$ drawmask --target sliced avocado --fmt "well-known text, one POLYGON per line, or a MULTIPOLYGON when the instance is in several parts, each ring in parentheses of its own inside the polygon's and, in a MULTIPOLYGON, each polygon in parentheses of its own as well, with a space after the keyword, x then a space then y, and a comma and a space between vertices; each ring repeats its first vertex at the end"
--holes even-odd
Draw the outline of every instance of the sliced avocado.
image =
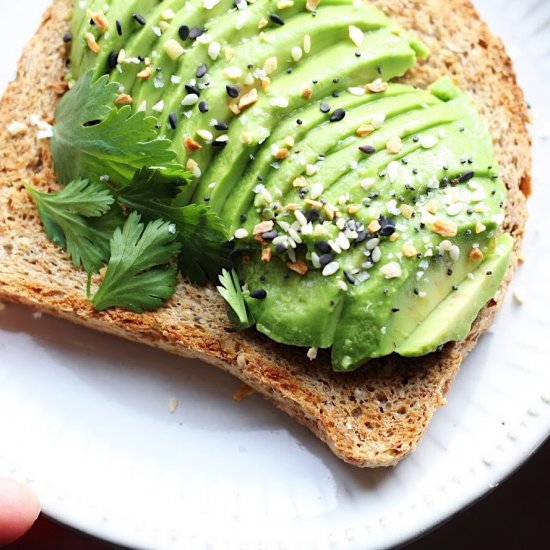
POLYGON ((444 300, 423 321, 414 332, 397 347, 396 352, 403 356, 413 357, 425 355, 436 350, 443 342, 459 341, 465 338, 480 310, 490 299, 494 297, 509 267, 514 240, 510 235, 505 234, 500 236, 497 240, 496 250, 467 278, 444 300))

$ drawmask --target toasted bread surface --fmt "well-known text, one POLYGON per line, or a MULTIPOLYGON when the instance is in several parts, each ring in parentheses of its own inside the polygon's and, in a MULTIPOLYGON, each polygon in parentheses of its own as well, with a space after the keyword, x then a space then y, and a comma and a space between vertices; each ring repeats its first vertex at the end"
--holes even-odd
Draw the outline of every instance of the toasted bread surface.
POLYGON ((154 313, 135 314, 118 308, 98 314, 85 298, 86 274, 74 267, 67 255, 47 238, 23 182, 27 182, 46 191, 57 189, 47 140, 39 140, 28 118, 33 115, 51 123, 57 102, 64 91, 66 50, 61 38, 68 28, 71 0, 53 0, 38 31, 23 53, 15 82, 10 84, 0 105, 0 300, 20 303, 92 328, 148 344, 185 357, 196 357, 232 373, 310 429, 344 461, 364 468, 394 465, 415 448, 435 410, 446 402, 444 397, 462 361, 492 321, 517 262, 526 219, 525 199, 530 190, 530 140, 526 127, 529 115, 510 61, 500 40, 491 34, 468 0, 377 0, 375 4, 402 25, 418 34, 431 47, 431 56, 402 80, 425 87, 444 74, 451 75, 460 87, 470 93, 494 137, 495 151, 508 192, 504 230, 516 237, 514 259, 498 296, 483 308, 464 342, 447 344, 440 352, 413 360, 394 356, 371 362, 369 366, 348 374, 333 373, 327 352, 311 363, 302 350, 274 343, 253 330, 237 333, 228 321, 225 303, 213 286, 200 288, 181 282, 176 293, 166 307, 154 313), (12 121, 24 122, 29 128, 14 135, 12 121))

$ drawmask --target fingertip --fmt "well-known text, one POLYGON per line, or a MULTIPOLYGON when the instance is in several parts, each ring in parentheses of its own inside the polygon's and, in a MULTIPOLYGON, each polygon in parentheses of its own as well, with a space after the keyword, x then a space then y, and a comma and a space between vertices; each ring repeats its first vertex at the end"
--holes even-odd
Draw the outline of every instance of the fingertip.
POLYGON ((38 499, 30 489, 21 483, 12 480, 0 479, 0 546, 8 544, 19 538, 30 529, 38 517, 40 510, 40 505, 38 499))

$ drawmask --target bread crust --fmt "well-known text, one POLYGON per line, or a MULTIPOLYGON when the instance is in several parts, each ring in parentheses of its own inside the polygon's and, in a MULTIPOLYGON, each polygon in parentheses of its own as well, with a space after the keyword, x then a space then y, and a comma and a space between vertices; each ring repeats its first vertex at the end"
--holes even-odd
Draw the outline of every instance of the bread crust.
POLYGON ((491 34, 468 0, 375 0, 375 4, 402 25, 420 35, 430 47, 432 55, 404 78, 406 82, 426 86, 443 74, 451 74, 461 88, 471 93, 494 138, 495 151, 508 192, 504 230, 516 237, 513 261, 498 297, 483 308, 464 342, 447 344, 441 351, 415 360, 393 356, 372 362, 368 367, 349 374, 333 373, 327 352, 311 363, 302 350, 274 343, 253 330, 235 332, 227 319, 225 303, 213 287, 200 288, 181 283, 168 306, 155 313, 136 314, 118 309, 97 313, 85 298, 86 274, 74 268, 66 254, 47 239, 23 183, 27 181, 44 190, 57 189, 47 141, 37 141, 35 127, 13 136, 7 129, 13 120, 27 123, 31 113, 50 123, 64 85, 66 51, 61 38, 67 30, 71 0, 55 0, 45 14, 39 30, 24 51, 18 67, 17 79, 8 86, 0 106, 0 300, 21 303, 94 329, 137 341, 186 357, 196 357, 233 374, 311 430, 343 460, 358 467, 392 466, 414 450, 435 410, 444 403, 446 393, 464 358, 492 322, 517 263, 526 219, 525 200, 530 191, 531 175, 530 139, 526 126, 530 117, 510 61, 500 40, 491 34))

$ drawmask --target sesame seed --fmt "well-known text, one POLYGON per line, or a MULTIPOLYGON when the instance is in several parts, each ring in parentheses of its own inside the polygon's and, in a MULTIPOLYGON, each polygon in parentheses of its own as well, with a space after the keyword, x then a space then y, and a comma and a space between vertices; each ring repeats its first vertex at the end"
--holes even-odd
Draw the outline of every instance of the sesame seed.
POLYGON ((135 13, 133 15, 134 20, 138 22, 139 24, 143 26, 146 25, 146 20, 142 15, 135 13))
POLYGON ((363 146, 359 146, 359 150, 362 152, 366 154, 372 154, 376 152, 376 149, 371 145, 361 145, 363 146))
POLYGON ((177 114, 175 112, 171 112, 169 115, 168 119, 170 127, 174 130, 177 128, 178 122, 177 114))
POLYGON ((71 33, 68 33, 64 34, 62 39, 64 43, 69 43, 71 42, 73 38, 71 33))
POLYGON ((196 39, 205 33, 205 29, 198 27, 194 27, 190 29, 189 33, 189 37, 192 41, 196 39))
POLYGON ((230 85, 226 85, 226 91, 228 96, 232 98, 237 98, 239 94, 239 91, 237 87, 230 85))
POLYGON ((111 51, 108 57, 108 65, 111 70, 112 70, 117 67, 118 61, 119 52, 120 51, 115 50, 111 51))
POLYGON ((199 66, 196 72, 196 77, 200 79, 201 78, 206 74, 207 70, 207 65, 205 64, 203 64, 199 66))
POLYGON ((116 20, 116 29, 119 36, 122 36, 123 32, 122 25, 120 21, 118 20, 116 20))
POLYGON ((321 102, 320 104, 320 108, 321 112, 326 113, 330 112, 331 108, 330 105, 324 102, 321 102))
POLYGON ((264 289, 259 289, 250 293, 251 298, 257 299, 259 300, 263 300, 267 298, 267 291, 264 289))
POLYGON ((284 20, 278 15, 276 14, 270 14, 269 18, 274 24, 281 25, 281 26, 285 24, 284 20))
POLYGON ((346 113, 344 109, 338 109, 334 111, 330 117, 330 122, 336 122, 340 121, 344 119, 346 115, 346 113))
POLYGON ((325 266, 322 272, 322 275, 326 277, 334 275, 340 268, 340 266, 338 262, 331 262, 325 266))
POLYGON ((207 102, 205 101, 201 101, 199 104, 199 110, 201 113, 205 113, 208 112, 209 108, 209 106, 207 102))

